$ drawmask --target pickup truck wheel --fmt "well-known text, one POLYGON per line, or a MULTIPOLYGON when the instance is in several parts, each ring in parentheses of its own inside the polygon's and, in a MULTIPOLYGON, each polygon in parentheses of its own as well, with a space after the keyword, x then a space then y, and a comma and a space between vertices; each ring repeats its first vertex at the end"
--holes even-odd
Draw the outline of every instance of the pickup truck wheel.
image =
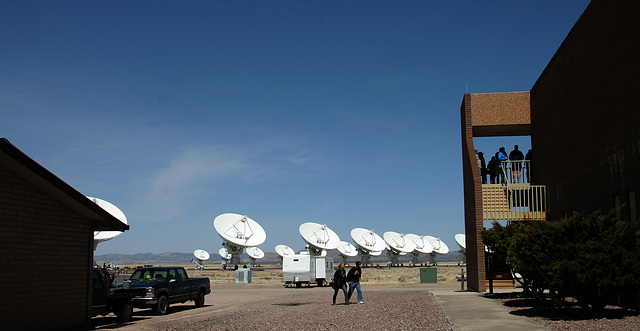
POLYGON ((115 312, 118 322, 126 322, 131 321, 133 312, 133 309, 130 301, 125 301, 117 306, 115 312))
POLYGON ((158 300, 156 304, 153 308, 154 313, 159 315, 163 315, 167 314, 169 306, 169 303, 167 298, 164 294, 158 298, 158 300))
POLYGON ((195 307, 200 307, 204 306, 205 300, 205 295, 204 291, 200 291, 197 298, 195 300, 194 298, 195 307))

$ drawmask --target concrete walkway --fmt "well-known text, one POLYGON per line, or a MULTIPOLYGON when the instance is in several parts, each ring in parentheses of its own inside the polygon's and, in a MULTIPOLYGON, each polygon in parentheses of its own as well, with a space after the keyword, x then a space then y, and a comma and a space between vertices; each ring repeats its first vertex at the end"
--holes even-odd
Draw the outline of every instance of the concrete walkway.
POLYGON ((540 330, 546 330, 546 328, 527 317, 511 314, 512 310, 509 308, 492 299, 483 297, 483 293, 473 292, 459 291, 444 289, 428 289, 434 295, 445 312, 447 318, 452 325, 454 331, 479 330, 515 330, 519 331, 540 330))

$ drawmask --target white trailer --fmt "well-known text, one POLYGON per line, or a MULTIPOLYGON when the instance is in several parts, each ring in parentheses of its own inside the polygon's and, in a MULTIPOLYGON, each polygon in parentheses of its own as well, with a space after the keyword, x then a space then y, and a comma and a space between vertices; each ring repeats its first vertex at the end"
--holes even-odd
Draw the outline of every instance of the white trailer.
POLYGON ((286 286, 293 285, 297 287, 301 287, 303 283, 308 285, 315 282, 319 286, 323 286, 325 282, 330 282, 333 278, 333 271, 334 267, 333 262, 333 258, 322 257, 305 254, 296 254, 283 257, 283 277, 286 286))

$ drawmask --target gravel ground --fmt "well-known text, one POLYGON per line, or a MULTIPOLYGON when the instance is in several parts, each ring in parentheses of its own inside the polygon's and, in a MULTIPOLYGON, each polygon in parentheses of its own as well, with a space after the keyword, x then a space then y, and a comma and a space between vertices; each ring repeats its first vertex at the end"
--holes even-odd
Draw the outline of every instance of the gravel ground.
MULTIPOLYGON (((154 316, 147 310, 136 310, 133 321, 124 325, 113 325, 110 317, 94 318, 95 329, 146 330, 237 330, 241 329, 270 330, 328 330, 332 329, 353 330, 452 330, 443 310, 437 303, 433 295, 424 287, 416 286, 387 286, 377 285, 363 286, 364 304, 356 304, 355 292, 349 305, 330 305, 334 289, 313 287, 305 288, 284 288, 280 285, 247 285, 227 284, 215 287, 212 293, 206 297, 206 307, 195 309, 192 303, 172 305, 167 316, 154 316)), ((340 291, 337 302, 343 301, 344 297, 340 291)))
MULTIPOLYGON (((92 318, 94 329, 110 329, 143 331, 160 330, 232 330, 243 329, 266 330, 326 330, 333 329, 356 330, 388 329, 401 330, 453 330, 443 310, 429 291, 434 286, 456 291, 456 286, 451 284, 424 284, 362 285, 365 304, 331 305, 333 289, 326 287, 285 288, 280 284, 240 284, 231 283, 213 285, 211 294, 206 297, 205 307, 195 308, 192 302, 171 305, 168 315, 156 316, 148 309, 135 309, 133 322, 118 325, 114 315, 92 318)), ((520 298, 518 294, 506 292, 489 296, 513 310, 512 314, 530 318, 550 330, 640 330, 640 315, 638 311, 623 310, 617 307, 607 307, 605 314, 596 318, 572 314, 560 309, 541 305, 530 299, 520 298)), ((337 301, 341 301, 341 291, 337 301)), ((351 301, 356 301, 355 294, 351 301)))

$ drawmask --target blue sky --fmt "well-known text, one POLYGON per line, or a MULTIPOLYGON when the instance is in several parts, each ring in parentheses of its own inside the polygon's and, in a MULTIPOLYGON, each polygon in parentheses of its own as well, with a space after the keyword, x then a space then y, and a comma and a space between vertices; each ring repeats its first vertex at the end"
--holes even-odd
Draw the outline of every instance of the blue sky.
MULTIPOLYGON (((215 254, 223 242, 213 228, 213 218, 227 212, 243 214, 257 221, 268 234, 262 249, 271 253, 278 243, 300 250, 305 246, 297 227, 306 221, 326 224, 347 242, 354 227, 373 229, 379 234, 389 231, 440 237, 455 251, 455 233, 464 233, 461 154, 460 107, 464 93, 529 91, 589 1, 90 1, 2 1, 0 9, 0 135, 86 196, 95 196, 117 205, 126 215, 132 230, 99 245, 96 253, 190 252, 201 248, 215 254)), ((528 137, 476 139, 477 148, 491 156, 501 145, 510 150, 515 142, 525 151, 531 146, 528 137)))

